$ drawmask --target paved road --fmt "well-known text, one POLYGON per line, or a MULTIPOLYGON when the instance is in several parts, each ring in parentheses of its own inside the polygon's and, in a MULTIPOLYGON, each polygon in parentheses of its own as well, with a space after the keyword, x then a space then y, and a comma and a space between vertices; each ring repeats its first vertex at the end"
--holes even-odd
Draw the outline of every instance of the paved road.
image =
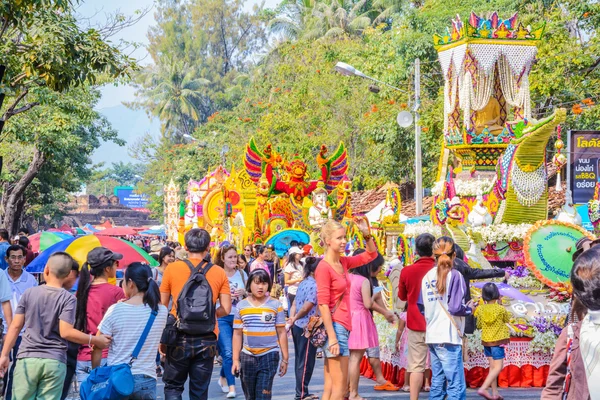
MULTIPOLYGON (((287 374, 281 378, 277 376, 274 381, 273 394, 272 400, 293 400, 295 392, 295 386, 293 352, 293 345, 290 340, 290 367, 287 374)), ((409 399, 409 394, 402 392, 381 392, 373 390, 374 381, 361 377, 359 389, 359 393, 365 398, 369 400, 400 399, 409 399)), ((509 389, 500 389, 501 394, 507 399, 531 400, 540 398, 541 389, 532 388, 530 389, 523 388, 513 388, 509 389)), ((220 369, 220 366, 215 364, 213 372, 213 377, 210 385, 208 398, 211 400, 226 400, 226 396, 221 390, 217 383, 220 369)), ((318 359, 310 386, 311 393, 321 394, 320 390, 323 386, 323 382, 324 376, 322 359, 318 359)), ((477 395, 476 390, 470 389, 467 392, 467 399, 483 399, 477 395)), ((244 397, 239 380, 236 381, 237 393, 237 399, 244 399, 244 397)), ((159 399, 163 399, 163 384, 159 383, 157 393, 159 399)), ((422 393, 420 399, 427 399, 428 397, 426 393, 422 393)), ((189 400, 186 386, 186 391, 184 395, 184 400, 189 400)))

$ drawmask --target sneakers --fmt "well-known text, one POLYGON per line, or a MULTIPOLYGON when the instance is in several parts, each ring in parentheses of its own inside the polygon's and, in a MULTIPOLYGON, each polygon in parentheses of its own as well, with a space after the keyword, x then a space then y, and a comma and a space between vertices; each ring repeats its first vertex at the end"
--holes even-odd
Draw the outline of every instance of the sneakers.
POLYGON ((234 398, 236 397, 236 393, 235 391, 231 391, 230 393, 229 391, 226 397, 229 398, 234 398))
MULTIPOLYGON (((223 393, 230 393, 229 391, 229 387, 226 382, 224 385, 221 382, 221 377, 218 381, 218 385, 219 385, 223 393)), ((235 398, 235 394, 234 392, 234 396, 235 398)))

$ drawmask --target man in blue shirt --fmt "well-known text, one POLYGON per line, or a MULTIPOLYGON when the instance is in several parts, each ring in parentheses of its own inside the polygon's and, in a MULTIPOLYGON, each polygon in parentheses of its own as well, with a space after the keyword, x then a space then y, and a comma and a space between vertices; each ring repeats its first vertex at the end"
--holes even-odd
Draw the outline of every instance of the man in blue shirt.
MULTIPOLYGON (((0 274, 5 276, 0 278, 8 281, 11 291, 10 306, 13 314, 14 314, 23 293, 28 289, 39 285, 34 276, 23 269, 26 257, 26 251, 21 245, 10 245, 5 254, 5 259, 8 264, 8 268, 4 271, 0 271, 0 274)), ((4 400, 11 400, 12 396, 13 375, 15 366, 15 362, 21 341, 21 336, 20 334, 11 353, 12 364, 8 374, 4 376, 6 392, 4 400)), ((8 325, 5 317, 4 322, 4 335, 8 330, 8 325)))
POLYGON ((7 230, 1 227, 0 232, 0 267, 2 270, 6 270, 8 266, 7 262, 5 258, 6 254, 6 251, 10 245, 9 238, 9 234, 7 230))

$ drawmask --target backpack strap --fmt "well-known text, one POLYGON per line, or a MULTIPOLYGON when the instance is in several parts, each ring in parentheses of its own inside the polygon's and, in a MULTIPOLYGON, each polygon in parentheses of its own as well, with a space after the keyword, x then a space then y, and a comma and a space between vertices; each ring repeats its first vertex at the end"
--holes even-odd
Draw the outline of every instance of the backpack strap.
POLYGON ((133 363, 137 358, 150 331, 156 317, 159 312, 152 310, 149 318, 143 332, 142 333, 133 352, 129 364, 130 368, 133 363))
POLYGON ((200 261, 200 263, 196 266, 193 265, 192 262, 187 259, 186 259, 182 261, 184 261, 190 270, 191 273, 190 278, 192 277, 195 272, 199 272, 205 275, 208 271, 213 265, 211 262, 204 260, 200 261), (204 267, 202 266, 205 265, 204 267))

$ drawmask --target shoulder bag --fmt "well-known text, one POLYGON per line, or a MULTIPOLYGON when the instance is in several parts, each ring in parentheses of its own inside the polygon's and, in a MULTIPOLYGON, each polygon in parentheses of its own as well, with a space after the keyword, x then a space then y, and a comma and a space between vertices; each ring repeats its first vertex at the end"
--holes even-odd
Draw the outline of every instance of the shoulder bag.
MULTIPOLYGON (((319 348, 323 346, 327 342, 328 336, 321 316, 311 316, 306 326, 305 326, 303 335, 307 338, 314 347, 319 348)), ((345 294, 345 291, 336 304, 331 312, 331 317, 333 322, 333 316, 335 312, 338 308, 345 294)))
POLYGON ((137 358, 149 333, 152 326, 157 315, 157 311, 152 311, 143 332, 140 337, 128 363, 124 363, 120 364, 96 368, 92 370, 87 380, 82 383, 80 387, 80 396, 82 400, 120 400, 128 398, 133 392, 134 388, 134 378, 131 369, 133 363, 137 358))

